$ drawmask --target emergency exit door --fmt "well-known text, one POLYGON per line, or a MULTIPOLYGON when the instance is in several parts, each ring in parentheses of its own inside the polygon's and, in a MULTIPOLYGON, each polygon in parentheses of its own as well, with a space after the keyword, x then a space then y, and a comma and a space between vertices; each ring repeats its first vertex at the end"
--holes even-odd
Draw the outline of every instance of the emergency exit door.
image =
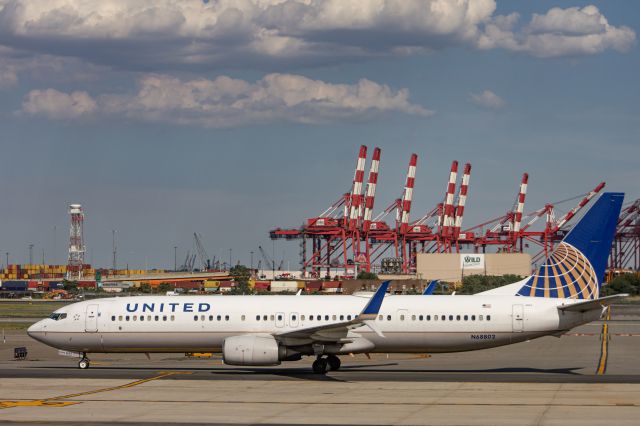
POLYGON ((514 332, 524 332, 524 310, 523 305, 519 304, 512 305, 512 328, 514 332))
POLYGON ((87 306, 86 310, 85 323, 85 332, 97 332, 98 326, 98 304, 92 304, 87 306))

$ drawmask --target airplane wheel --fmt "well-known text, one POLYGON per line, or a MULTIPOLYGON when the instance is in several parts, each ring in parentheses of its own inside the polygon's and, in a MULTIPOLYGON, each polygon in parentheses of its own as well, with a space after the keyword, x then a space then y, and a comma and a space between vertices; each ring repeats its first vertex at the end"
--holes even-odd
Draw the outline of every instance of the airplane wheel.
POLYGON ((339 370, 341 363, 340 358, 334 355, 329 355, 327 358, 327 362, 330 369, 330 370, 335 371, 339 370))
POLYGON ((84 358, 79 361, 78 366, 81 369, 88 369, 90 365, 89 360, 85 358, 84 358))
POLYGON ((320 358, 313 362, 312 367, 314 373, 317 374, 326 374, 328 370, 328 364, 326 360, 322 358, 320 358))

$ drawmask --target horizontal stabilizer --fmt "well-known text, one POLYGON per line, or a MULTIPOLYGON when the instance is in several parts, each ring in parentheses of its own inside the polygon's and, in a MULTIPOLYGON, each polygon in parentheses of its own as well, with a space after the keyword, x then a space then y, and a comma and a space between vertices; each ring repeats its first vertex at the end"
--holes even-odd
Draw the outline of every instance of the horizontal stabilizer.
POLYGON ((617 294, 596 299, 584 301, 576 303, 564 305, 559 305, 558 309, 563 311, 582 312, 601 309, 606 306, 610 305, 613 301, 624 298, 629 296, 629 294, 617 294))

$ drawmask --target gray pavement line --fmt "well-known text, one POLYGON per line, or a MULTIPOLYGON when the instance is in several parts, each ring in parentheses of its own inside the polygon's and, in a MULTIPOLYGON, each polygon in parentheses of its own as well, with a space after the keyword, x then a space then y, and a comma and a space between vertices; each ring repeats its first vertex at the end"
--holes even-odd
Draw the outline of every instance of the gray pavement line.
MULTIPOLYGON (((292 402, 279 400, 261 401, 250 401, 246 400, 228 401, 196 400, 189 400, 177 401, 173 400, 131 399, 83 399, 76 402, 107 403, 157 403, 164 404, 171 403, 182 404, 186 403, 205 404, 267 404, 290 405, 300 405, 307 406, 312 403, 315 406, 325 405, 330 406, 352 405, 369 406, 415 406, 426 407, 436 405, 439 407, 446 406, 456 407, 475 406, 518 407, 532 406, 547 407, 618 407, 622 406, 635 407, 640 407, 640 403, 618 402, 604 403, 599 401, 582 404, 568 403, 508 403, 488 402, 484 403, 462 402, 461 403, 451 402, 436 403, 432 402, 382 402, 378 401, 372 402, 354 402, 350 401, 338 402, 322 402, 314 401, 292 402)), ((551 397, 553 401, 560 389, 551 397)))

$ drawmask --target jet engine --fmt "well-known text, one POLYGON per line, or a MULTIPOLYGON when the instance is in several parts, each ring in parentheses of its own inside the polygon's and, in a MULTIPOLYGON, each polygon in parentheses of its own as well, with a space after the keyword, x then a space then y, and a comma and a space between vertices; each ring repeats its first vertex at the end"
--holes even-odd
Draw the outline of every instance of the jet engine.
POLYGON ((222 350, 224 363, 229 365, 258 366, 276 365, 280 364, 282 360, 291 360, 300 359, 300 353, 279 345, 273 336, 242 335, 244 336, 233 336, 225 339, 222 350))

